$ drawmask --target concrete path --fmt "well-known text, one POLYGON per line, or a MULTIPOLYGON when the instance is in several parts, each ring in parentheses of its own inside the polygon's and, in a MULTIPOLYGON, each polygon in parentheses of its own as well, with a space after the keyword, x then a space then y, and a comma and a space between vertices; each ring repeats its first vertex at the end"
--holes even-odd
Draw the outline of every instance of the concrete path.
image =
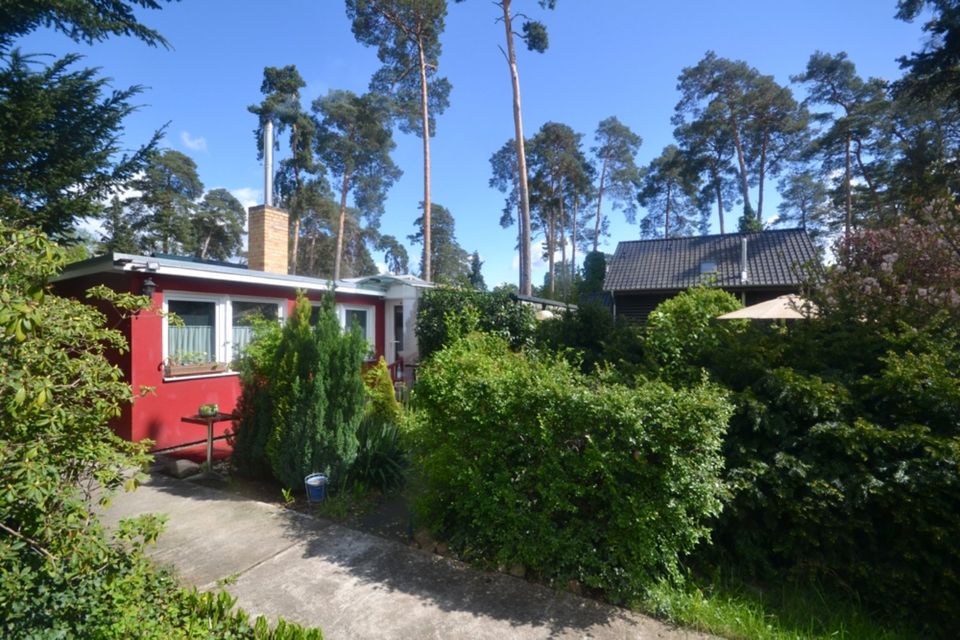
POLYGON ((183 582, 204 589, 226 588, 250 614, 284 618, 304 625, 321 628, 328 639, 478 639, 493 638, 700 639, 708 636, 677 629, 634 613, 501 574, 475 570, 462 563, 272 505, 253 501, 184 481, 155 475, 135 492, 116 496, 104 519, 109 523, 141 513, 162 513, 168 516, 167 527, 151 553, 156 562, 173 564, 183 582))

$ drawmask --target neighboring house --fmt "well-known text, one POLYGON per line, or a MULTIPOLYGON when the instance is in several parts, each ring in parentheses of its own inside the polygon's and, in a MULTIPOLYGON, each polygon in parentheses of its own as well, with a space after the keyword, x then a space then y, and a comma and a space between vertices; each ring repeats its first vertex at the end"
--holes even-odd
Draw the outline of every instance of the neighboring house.
MULTIPOLYGON (((239 375, 229 366, 252 335, 252 319, 257 316, 284 320, 292 311, 298 290, 317 305, 332 289, 337 313, 342 326, 359 325, 370 344, 369 361, 383 356, 399 377, 405 374, 402 365, 415 365, 419 357, 413 328, 419 291, 431 285, 415 277, 383 275, 340 281, 335 284, 318 278, 287 275, 287 216, 282 210, 261 206, 250 209, 249 268, 168 257, 157 257, 114 253, 70 265, 55 280, 56 292, 82 299, 88 287, 103 284, 118 292, 150 293, 156 309, 175 313, 183 322, 181 327, 155 311, 143 311, 131 318, 121 318, 107 310, 109 321, 125 335, 131 349, 113 358, 136 393, 145 392, 127 407, 114 426, 119 435, 135 442, 149 437, 159 450, 201 440, 206 436, 205 428, 182 422, 182 418, 196 413, 200 404, 217 403, 222 412, 234 411, 240 392, 239 375)), ((221 436, 230 423, 219 423, 216 434, 221 436)))
POLYGON ((620 242, 606 273, 603 289, 609 293, 614 314, 641 323, 658 304, 684 290, 697 285, 716 286, 737 296, 746 306, 798 291, 806 264, 818 264, 818 253, 806 231, 802 229, 784 229, 759 232, 620 242))

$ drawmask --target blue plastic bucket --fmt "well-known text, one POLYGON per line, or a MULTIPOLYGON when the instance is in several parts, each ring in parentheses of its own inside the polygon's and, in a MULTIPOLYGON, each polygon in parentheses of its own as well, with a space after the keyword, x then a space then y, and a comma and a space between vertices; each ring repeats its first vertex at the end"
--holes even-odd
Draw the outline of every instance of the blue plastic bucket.
POLYGON ((305 485, 308 501, 311 503, 324 501, 326 494, 327 476, 319 473, 314 473, 305 477, 305 485))

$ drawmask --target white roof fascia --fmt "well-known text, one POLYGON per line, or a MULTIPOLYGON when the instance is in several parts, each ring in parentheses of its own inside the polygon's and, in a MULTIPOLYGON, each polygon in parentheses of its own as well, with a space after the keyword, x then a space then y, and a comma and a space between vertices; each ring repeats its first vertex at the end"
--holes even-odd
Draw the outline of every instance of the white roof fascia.
MULTIPOLYGON (((104 272, 135 272, 213 281, 250 284, 325 292, 331 290, 330 281, 297 276, 277 275, 237 268, 203 265, 199 268, 191 263, 129 254, 117 254, 92 260, 89 264, 76 269, 67 268, 52 280, 57 281, 104 272), (158 264, 158 269, 146 269, 147 262, 158 264)), ((335 288, 335 293, 352 294, 381 298, 385 297, 382 291, 346 285, 341 281, 335 288)))

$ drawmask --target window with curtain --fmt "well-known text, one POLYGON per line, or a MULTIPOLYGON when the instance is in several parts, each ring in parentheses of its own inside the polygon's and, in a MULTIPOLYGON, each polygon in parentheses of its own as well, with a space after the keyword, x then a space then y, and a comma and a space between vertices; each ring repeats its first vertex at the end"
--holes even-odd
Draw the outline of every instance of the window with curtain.
POLYGON ((234 358, 240 355, 242 351, 252 340, 254 323, 256 319, 278 320, 278 308, 276 303, 249 301, 232 301, 232 334, 231 338, 234 358))
POLYGON ((363 336, 369 341, 370 337, 367 334, 368 311, 364 309, 348 309, 345 310, 344 317, 344 328, 351 331, 354 325, 359 326, 359 327, 363 336))
POLYGON ((212 301, 178 300, 169 300, 168 311, 174 313, 182 322, 181 327, 170 323, 168 334, 168 357, 173 364, 188 364, 211 363, 217 361, 216 336, 216 303, 212 301))

